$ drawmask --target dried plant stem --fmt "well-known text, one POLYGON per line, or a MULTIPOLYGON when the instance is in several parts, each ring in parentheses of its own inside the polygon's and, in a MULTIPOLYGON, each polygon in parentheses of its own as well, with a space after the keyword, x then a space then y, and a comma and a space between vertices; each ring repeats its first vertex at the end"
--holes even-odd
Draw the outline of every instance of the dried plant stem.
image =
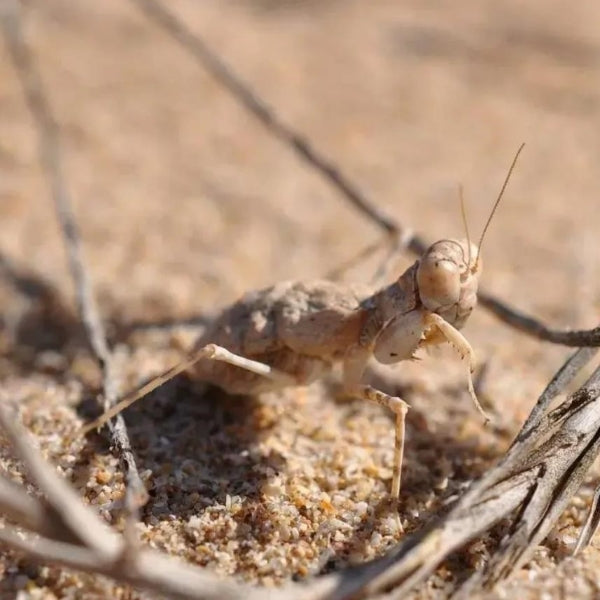
POLYGON ((362 191, 329 159, 312 145, 306 137, 283 122, 276 112, 244 82, 230 68, 218 55, 214 53, 200 36, 189 29, 164 3, 157 0, 132 0, 146 15, 156 22, 197 60, 255 117, 274 135, 295 151, 302 160, 320 173, 327 181, 341 192, 355 207, 387 232, 395 234, 401 231, 396 223, 368 200, 362 191))
MULTIPOLYGON (((74 282, 79 312, 87 333, 89 342, 102 370, 105 409, 115 402, 118 396, 117 378, 111 354, 107 344, 104 328, 95 303, 89 276, 84 261, 81 240, 72 210, 70 197, 64 173, 58 126, 50 105, 36 62, 23 34, 19 2, 15 0, 4 0, 0 6, 3 33, 7 48, 21 82, 25 98, 31 113, 38 136, 38 146, 40 163, 48 182, 56 213, 64 238, 68 255, 70 269, 74 282)), ((127 479, 131 505, 138 505, 146 501, 147 493, 139 475, 123 418, 119 416, 110 426, 112 441, 120 456, 127 479)))
POLYGON ((559 330, 550 328, 534 317, 527 315, 503 302, 487 292, 480 290, 478 297, 480 304, 505 323, 535 338, 556 344, 574 347, 600 347, 600 327, 596 327, 590 330, 559 330))
POLYGON ((465 598, 481 587, 488 587, 508 576, 526 561, 555 524, 569 501, 581 485, 590 466, 600 452, 600 367, 580 389, 552 412, 547 411, 551 399, 561 392, 596 352, 591 349, 580 349, 570 357, 544 391, 520 433, 504 458, 461 497, 450 511, 422 530, 407 538, 386 556, 365 565, 329 576, 320 582, 323 598, 338 600, 363 598, 394 588, 388 597, 401 599, 418 583, 424 579, 453 551, 484 532, 504 518, 510 520, 509 533, 494 553, 483 571, 474 575, 459 593, 465 598))
MULTIPOLYGON (((29 434, 17 423, 16 412, 9 408, 8 402, 2 401, 0 405, 0 427, 8 438, 16 454, 23 462, 30 478, 44 495, 43 499, 31 498, 25 490, 0 476, 0 512, 30 532, 24 534, 6 523, 0 530, 0 542, 37 560, 104 575, 125 583, 173 598, 212 600, 256 600, 267 597, 266 593, 223 580, 201 568, 190 566, 156 551, 140 549, 128 543, 125 538, 109 530, 88 506, 84 505, 70 486, 60 478, 54 469, 45 462, 30 440, 29 434)), ((272 599, 286 597, 273 591, 272 599)))

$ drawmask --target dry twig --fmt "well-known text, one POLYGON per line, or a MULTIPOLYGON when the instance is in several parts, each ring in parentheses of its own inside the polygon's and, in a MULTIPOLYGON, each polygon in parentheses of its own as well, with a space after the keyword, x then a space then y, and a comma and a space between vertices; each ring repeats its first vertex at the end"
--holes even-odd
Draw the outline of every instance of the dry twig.
MULTIPOLYGON (((92 294, 90 279, 85 265, 80 237, 73 213, 68 188, 65 180, 58 126, 54 116, 33 55, 23 35, 19 2, 15 0, 3 0, 0 6, 3 32, 7 48, 21 82, 24 94, 37 131, 39 158, 44 174, 48 181, 57 216, 65 241, 70 267, 76 290, 78 307, 90 344, 102 370, 105 408, 109 407, 116 401, 118 394, 118 384, 111 353, 107 344, 105 332, 92 294)), ((147 493, 139 475, 123 418, 119 416, 110 426, 113 447, 118 450, 128 482, 129 506, 140 505, 146 501, 147 493)))
POLYGON ((573 347, 600 347, 600 326, 589 330, 564 330, 552 329, 535 318, 525 314, 484 291, 480 291, 478 296, 480 304, 486 308, 502 321, 507 324, 527 334, 543 341, 573 347))
MULTIPOLYGON (((545 537, 582 481, 589 466, 600 451, 600 370, 596 370, 583 387, 553 411, 548 410, 550 403, 595 354, 595 349, 579 349, 550 382, 504 459, 461 497, 449 512, 421 531, 405 539, 396 549, 384 558, 316 580, 307 586, 293 586, 277 592, 261 592, 226 583, 200 569, 186 566, 152 551, 140 550, 123 538, 108 531, 94 513, 80 502, 76 495, 41 458, 4 407, 0 404, 0 422, 36 484, 46 496, 45 503, 29 497, 23 489, 0 477, 0 508, 4 514, 41 537, 23 536, 6 527, 0 530, 0 541, 35 558, 110 576, 127 583, 180 598, 307 598, 335 600, 363 597, 393 588, 393 597, 400 597, 429 574, 453 551, 503 519, 510 519, 509 532, 483 570, 472 577, 460 593, 466 594, 480 586, 491 586, 525 562, 535 546, 545 537)), ((70 264, 77 290, 80 311, 93 348, 103 370, 105 396, 109 402, 117 396, 111 356, 91 292, 62 171, 56 123, 52 115, 33 59, 22 35, 16 4, 5 1, 1 6, 5 38, 21 80, 40 136, 40 159, 51 186, 56 209, 67 242, 70 264)), ((340 170, 314 150, 303 137, 288 127, 207 48, 208 47, 157 0, 134 0, 148 14, 152 16, 203 63, 258 118, 341 191, 345 197, 388 233, 396 234, 403 229, 382 213, 342 175, 340 170)), ((507 323, 535 337, 555 343, 577 346, 600 346, 600 327, 589 331, 554 331, 487 294, 481 294, 481 303, 507 323)), ((139 480, 123 422, 118 420, 111 433, 124 458, 130 485, 139 480)), ((402 245, 420 254, 425 246, 421 238, 413 234, 404 236, 402 245)), ((580 546, 588 540, 599 517, 593 510, 588 527, 583 530, 580 546)))
POLYGON ((327 181, 341 192, 355 207, 388 233, 396 234, 402 231, 396 223, 368 200, 364 194, 336 165, 313 146, 306 137, 286 124, 268 104, 253 91, 249 85, 242 81, 218 55, 213 52, 202 38, 193 32, 163 3, 156 0, 132 0, 143 12, 155 21, 189 52, 255 117, 273 134, 293 149, 302 160, 320 173, 327 181))
POLYGON ((24 534, 7 525, 0 529, 0 542, 37 560, 108 576, 121 582, 175 598, 213 600, 256 600, 269 597, 281 597, 276 592, 271 595, 223 580, 201 568, 190 566, 156 551, 139 549, 127 543, 124 537, 111 532, 94 513, 43 459, 30 441, 28 433, 16 423, 16 416, 5 401, 0 403, 0 424, 17 455, 23 462, 30 478, 44 495, 44 499, 34 499, 21 487, 0 476, 0 512, 30 532, 24 534))
MULTIPOLYGON (((242 106, 257 118, 269 132, 289 146, 304 163, 318 172, 351 204, 386 233, 383 243, 390 244, 399 251, 406 249, 419 256, 424 252, 428 245, 423 238, 381 211, 371 199, 330 159, 326 157, 301 133, 285 123, 276 112, 213 51, 199 34, 193 31, 162 0, 131 0, 145 14, 162 28, 220 82, 242 106)), ((503 322, 533 337, 553 343, 576 347, 587 346, 600 346, 600 327, 590 330, 575 331, 550 329, 538 320, 512 307, 507 303, 486 292, 480 291, 479 295, 480 303, 503 322)), ((371 245, 361 252, 350 264, 359 258, 364 258, 376 250, 382 243, 371 245)), ((335 269, 334 274, 338 273, 340 269, 335 269)))
POLYGON ((426 577, 452 552, 503 519, 511 519, 508 535, 494 552, 488 565, 470 579, 460 593, 467 594, 481 586, 489 586, 507 576, 526 561, 535 547, 548 533, 583 480, 587 470, 600 451, 600 368, 596 370, 583 387, 550 413, 547 409, 552 399, 564 389, 595 354, 595 349, 584 348, 574 353, 548 385, 504 459, 463 495, 449 512, 421 531, 407 538, 385 557, 302 585, 292 585, 277 591, 258 591, 224 582, 200 569, 183 565, 158 553, 131 546, 123 538, 109 532, 93 513, 42 459, 5 405, 0 404, 0 423, 33 480, 46 497, 45 503, 32 498, 21 488, 0 477, 0 511, 41 538, 20 535, 10 528, 0 529, 0 542, 39 560, 106 575, 122 582, 181 598, 200 598, 320 600, 359 599, 392 589, 391 597, 400 598, 426 577))
POLYGON ((407 538, 387 556, 362 566, 326 577, 320 582, 322 598, 335 600, 364 598, 393 588, 391 598, 401 598, 419 582, 426 578, 445 558, 462 545, 488 530, 502 519, 510 519, 509 533, 496 550, 483 571, 472 576, 460 593, 467 596, 478 587, 488 587, 508 576, 528 559, 538 543, 545 538, 584 479, 585 474, 600 451, 600 367, 581 388, 553 411, 548 412, 549 403, 564 389, 595 354, 595 349, 583 348, 573 354, 548 385, 510 449, 502 460, 460 498, 449 512, 421 531, 407 538))

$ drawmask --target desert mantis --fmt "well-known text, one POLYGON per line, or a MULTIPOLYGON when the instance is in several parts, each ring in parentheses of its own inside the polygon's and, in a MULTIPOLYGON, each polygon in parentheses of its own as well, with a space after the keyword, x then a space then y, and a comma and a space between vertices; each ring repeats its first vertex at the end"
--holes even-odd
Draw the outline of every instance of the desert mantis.
POLYGON ((482 271, 481 246, 488 228, 503 195, 523 145, 515 155, 483 230, 477 246, 470 241, 462 202, 467 240, 443 239, 431 245, 422 256, 395 281, 374 293, 355 287, 329 281, 285 282, 246 295, 223 311, 197 342, 186 359, 125 397, 82 430, 82 435, 100 426, 127 407, 181 372, 189 370, 193 377, 219 387, 230 393, 256 394, 289 386, 307 385, 322 376, 337 362, 342 362, 344 391, 349 395, 385 406, 395 415, 395 440, 391 497, 395 503, 399 498, 404 449, 405 419, 408 407, 405 401, 362 383, 363 374, 372 355, 379 363, 387 365, 413 359, 417 349, 449 342, 468 365, 467 382, 470 395, 478 411, 488 420, 476 396, 472 379, 475 360, 472 348, 460 331, 477 303, 478 281, 482 271))

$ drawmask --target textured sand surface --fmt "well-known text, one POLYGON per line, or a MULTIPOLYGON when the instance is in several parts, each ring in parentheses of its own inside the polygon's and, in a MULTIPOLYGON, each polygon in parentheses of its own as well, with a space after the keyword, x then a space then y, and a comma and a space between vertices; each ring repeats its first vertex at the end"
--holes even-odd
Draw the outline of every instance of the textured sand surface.
MULTIPOLYGON (((465 185, 471 231, 479 233, 517 146, 528 144, 485 244, 483 281, 487 289, 557 326, 593 327, 600 313, 600 250, 597 242, 600 139, 600 10, 596 2, 449 2, 229 0, 202 2, 177 0, 169 4, 275 108, 345 170, 387 212, 432 239, 462 236, 456 185, 465 185)), ((153 324, 211 315, 246 291, 286 279, 319 278, 378 237, 379 232, 249 116, 212 78, 131 4, 121 0, 28 2, 26 27, 61 127, 70 186, 96 294, 114 340, 124 391, 179 360, 202 327, 141 328, 125 336, 123 324, 153 324)), ((132 441, 151 497, 138 526, 144 543, 241 580, 271 585, 378 556, 401 538, 385 506, 391 477, 393 429, 389 414, 377 406, 337 399, 336 377, 318 385, 255 398, 228 397, 180 377, 125 414, 132 441)), ((4 391, 20 404, 24 422, 36 435, 45 454, 107 521, 121 526, 122 474, 101 435, 68 449, 62 436, 90 417, 84 408, 99 390, 99 376, 72 319, 73 297, 63 245, 36 158, 35 133, 7 54, 0 57, 0 252, 36 285, 32 296, 17 291, 6 276, 1 279, 0 374, 4 391)), ((407 531, 416 530, 501 455, 541 390, 569 351, 525 338, 478 309, 464 330, 482 362, 490 361, 484 397, 498 410, 502 433, 484 429, 466 393, 463 368, 449 351, 417 363, 373 370, 372 380, 389 392, 400 393, 410 404, 401 510, 407 531)), ((600 540, 575 560, 568 556, 597 478, 596 471, 532 562, 488 598, 593 598, 600 588, 600 540)), ((1 553, 2 597, 130 597, 131 592, 103 579, 36 565, 10 552, 1 553)), ((492 535, 467 547, 415 593, 415 598, 443 597, 444 584, 476 567, 498 540, 492 535)), ((2 441, 1 466, 20 478, 18 466, 2 441)), ((372 261, 353 270, 348 278, 366 282, 375 268, 372 261)))

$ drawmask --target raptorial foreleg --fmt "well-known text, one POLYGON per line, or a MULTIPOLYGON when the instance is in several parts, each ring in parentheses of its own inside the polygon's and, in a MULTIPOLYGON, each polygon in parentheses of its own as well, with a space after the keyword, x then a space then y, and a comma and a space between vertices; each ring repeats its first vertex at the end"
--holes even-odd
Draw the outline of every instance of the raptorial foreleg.
POLYGON ((491 419, 482 407, 476 395, 472 378, 475 367, 475 357, 474 352, 471 346, 464 336, 454 327, 446 321, 439 315, 435 313, 428 313, 425 317, 425 323, 426 327, 434 327, 443 337, 458 353, 463 360, 466 359, 468 367, 467 379, 468 391, 477 409, 487 422, 491 419))

